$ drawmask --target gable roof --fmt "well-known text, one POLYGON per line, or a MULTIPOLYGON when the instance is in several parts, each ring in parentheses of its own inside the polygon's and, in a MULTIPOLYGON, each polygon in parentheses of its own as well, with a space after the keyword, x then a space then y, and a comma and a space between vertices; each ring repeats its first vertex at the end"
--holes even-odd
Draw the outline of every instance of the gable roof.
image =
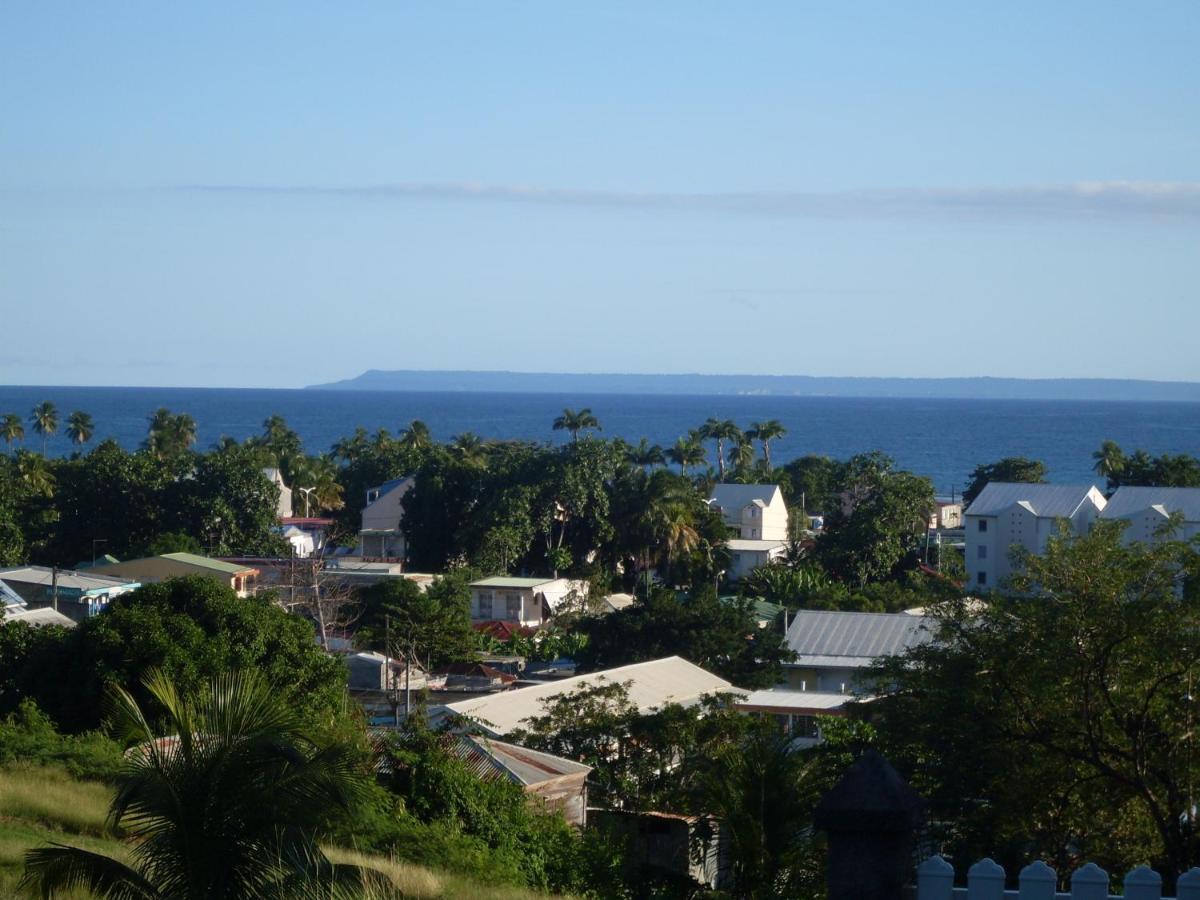
POLYGON ((469 587, 530 589, 554 583, 562 579, 548 578, 528 578, 504 576, 494 576, 471 582, 469 587))
POLYGON ((989 482, 965 511, 966 516, 995 516, 1020 503, 1040 518, 1070 518, 1091 495, 1101 509, 1105 506, 1104 498, 1093 485, 1059 485, 1049 484, 989 482))
POLYGON ((496 778, 508 780, 526 787, 533 787, 569 775, 585 775, 591 772, 591 767, 562 757, 481 736, 461 735, 450 747, 451 752, 465 762, 477 776, 486 780, 496 778))
POLYGON ((162 554, 163 558, 199 568, 231 575, 235 575, 255 570, 250 567, 226 562, 195 554, 183 552, 162 554))
POLYGON ((741 510, 755 501, 760 501, 765 505, 769 505, 777 494, 782 495, 779 486, 774 484, 743 484, 719 483, 713 487, 710 501, 716 504, 723 510, 730 513, 741 510))
POLYGON ((801 610, 795 613, 786 635, 787 647, 798 655, 793 665, 812 665, 849 668, 867 666, 877 657, 897 655, 908 649, 931 641, 936 624, 933 618, 902 613, 872 613, 801 610))
POLYGON ((1141 513, 1150 507, 1161 506, 1169 515, 1179 511, 1187 522, 1200 522, 1200 488, 1121 486, 1110 498, 1100 517, 1106 519, 1127 518, 1141 513))
POLYGON ((393 479, 376 486, 368 488, 368 494, 374 492, 378 492, 376 499, 369 502, 367 507, 377 502, 393 490, 407 482, 413 480, 414 476, 409 475, 393 479))
POLYGON ((431 722, 450 714, 477 719, 484 729, 495 735, 507 734, 520 727, 526 719, 542 715, 545 711, 545 702, 586 687, 598 687, 613 684, 627 684, 628 698, 642 714, 672 703, 693 704, 706 694, 736 691, 732 684, 677 656, 634 664, 456 702, 433 709, 431 722))

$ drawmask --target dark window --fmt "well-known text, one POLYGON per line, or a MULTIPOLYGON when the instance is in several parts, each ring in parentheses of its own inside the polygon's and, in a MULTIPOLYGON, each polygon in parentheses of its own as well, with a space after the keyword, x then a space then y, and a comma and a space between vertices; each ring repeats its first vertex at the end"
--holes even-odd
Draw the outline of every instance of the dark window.
POLYGON ((982 585, 987 584, 987 573, 982 571, 977 573, 977 584, 982 585))
POLYGON ((987 532, 987 524, 988 524, 986 519, 979 519, 978 522, 978 532, 987 532))

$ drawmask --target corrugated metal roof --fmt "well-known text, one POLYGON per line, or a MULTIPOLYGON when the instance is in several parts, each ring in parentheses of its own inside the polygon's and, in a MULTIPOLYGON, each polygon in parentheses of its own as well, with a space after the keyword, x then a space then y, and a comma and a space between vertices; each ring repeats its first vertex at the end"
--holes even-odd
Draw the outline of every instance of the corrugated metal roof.
POLYGON ((481 778, 504 778, 525 787, 533 787, 564 776, 590 773, 591 767, 565 758, 481 736, 461 735, 450 747, 451 752, 467 763, 474 773, 481 778))
POLYGON ((30 609, 23 607, 7 607, 0 611, 0 621, 17 622, 24 622, 35 628, 53 625, 69 628, 77 627, 75 621, 55 610, 49 607, 30 609))
POLYGON ((795 613, 787 633, 787 645, 800 659, 794 664, 839 667, 853 667, 867 665, 873 658, 900 654, 909 648, 931 641, 936 624, 933 618, 904 614, 842 612, 802 610, 795 613))
POLYGON ((615 683, 626 684, 629 699, 639 711, 645 713, 671 703, 687 705, 697 701, 704 695, 738 690, 728 682, 677 656, 635 664, 461 701, 433 708, 431 721, 447 715, 461 715, 478 721, 491 733, 497 735, 507 734, 523 726, 525 720, 542 715, 545 711, 544 702, 586 687, 597 687, 615 683))
POLYGON ((787 546, 787 541, 778 540, 746 539, 734 538, 726 541, 729 550, 739 552, 767 552, 787 546))
POLYGON ((756 500, 760 500, 765 504, 769 504, 780 489, 778 485, 772 484, 743 484, 721 483, 714 486, 710 499, 724 510, 730 512, 739 511, 756 500))
POLYGON ((1021 502, 1027 503, 1037 516, 1049 518, 1072 517, 1092 492, 1100 509, 1105 505, 1103 497, 1093 485, 1065 485, 989 482, 965 511, 966 516, 995 516, 1021 502))
POLYGON ((254 570, 249 567, 230 563, 196 554, 181 552, 162 554, 162 557, 171 560, 204 569, 218 571, 227 574, 234 575, 254 570))
POLYGON ((1107 519, 1126 518, 1140 514, 1152 506, 1161 505, 1170 515, 1179 511, 1187 522, 1200 522, 1200 488, 1121 486, 1110 498, 1100 517, 1107 519))
POLYGON ((858 699, 854 695, 841 693, 808 691, 796 691, 780 689, 755 690, 744 699, 735 703, 735 708, 748 711, 782 710, 797 714, 805 712, 815 713, 826 712, 839 709, 847 703, 858 699))
POLYGON ((469 583, 471 587, 532 588, 554 583, 561 579, 547 578, 529 578, 502 576, 493 576, 469 583))
MULTIPOLYGON (((81 573, 69 570, 59 570, 57 578, 59 589, 78 591, 85 593, 93 591, 104 591, 122 587, 131 588, 139 586, 138 582, 128 579, 90 573, 81 573)), ((29 584, 43 585, 48 588, 52 587, 54 580, 54 571, 51 567, 37 566, 26 566, 0 570, 0 579, 29 584)))

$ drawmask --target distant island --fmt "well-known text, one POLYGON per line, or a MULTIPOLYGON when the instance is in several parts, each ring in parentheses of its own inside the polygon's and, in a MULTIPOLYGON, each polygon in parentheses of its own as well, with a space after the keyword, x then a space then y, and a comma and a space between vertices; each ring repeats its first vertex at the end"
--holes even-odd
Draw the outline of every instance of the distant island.
POLYGON ((606 374, 475 371, 368 370, 355 378, 307 387, 311 390, 344 391, 475 392, 575 394, 740 395, 778 396, 972 399, 1156 401, 1200 402, 1200 383, 1096 378, 1031 379, 978 377, 918 378, 673 374, 606 374))

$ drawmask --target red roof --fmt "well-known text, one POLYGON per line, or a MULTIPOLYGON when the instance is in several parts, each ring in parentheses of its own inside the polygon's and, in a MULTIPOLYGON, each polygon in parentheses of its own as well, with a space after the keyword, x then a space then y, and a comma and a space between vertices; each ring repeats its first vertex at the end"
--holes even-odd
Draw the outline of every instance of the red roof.
POLYGON ((281 524, 287 525, 321 527, 328 527, 333 525, 335 520, 330 518, 312 517, 280 517, 281 524))
POLYGON ((535 633, 536 629, 519 625, 511 622, 492 620, 483 622, 472 623, 472 627, 476 630, 490 635, 501 641, 506 641, 515 635, 529 636, 535 633))

